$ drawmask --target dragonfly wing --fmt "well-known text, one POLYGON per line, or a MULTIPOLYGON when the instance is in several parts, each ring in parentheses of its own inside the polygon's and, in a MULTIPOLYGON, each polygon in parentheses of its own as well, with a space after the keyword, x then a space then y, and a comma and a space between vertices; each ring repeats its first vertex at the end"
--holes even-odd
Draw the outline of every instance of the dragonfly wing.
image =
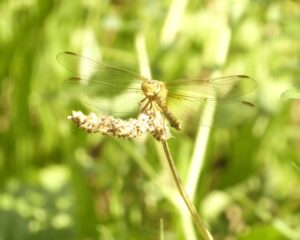
POLYGON ((141 81, 146 80, 146 78, 135 72, 121 68, 107 65, 94 60, 76 53, 70 52, 62 52, 57 55, 57 61, 69 71, 76 74, 76 76, 82 77, 87 79, 94 73, 99 75, 100 79, 111 84, 116 84, 121 85, 126 84, 133 81, 141 81))
POLYGON ((91 83, 90 81, 86 84, 82 83, 83 79, 74 78, 70 78, 64 82, 63 87, 68 96, 71 103, 75 102, 75 106, 81 109, 85 107, 90 111, 103 114, 109 115, 113 115, 116 117, 135 117, 140 110, 139 103, 144 97, 141 91, 131 89, 129 90, 122 90, 118 92, 114 89, 101 86, 95 86, 95 83, 91 83))
POLYGON ((67 84, 77 85, 89 88, 96 88, 103 91, 99 93, 117 94, 121 92, 126 88, 127 91, 136 91, 140 90, 142 81, 147 79, 137 73, 116 67, 111 66, 100 63, 89 58, 72 52, 63 52, 57 55, 57 61, 63 66, 71 72, 74 73, 75 77, 70 78, 70 83, 67 84))
POLYGON ((166 83, 166 87, 167 87, 170 93, 176 93, 178 97, 180 95, 185 98, 199 100, 204 98, 209 99, 216 99, 220 100, 224 99, 229 100, 233 100, 240 99, 240 97, 245 95, 256 89, 257 85, 256 81, 250 77, 245 75, 233 75, 231 76, 227 76, 209 79, 189 79, 177 81, 166 83))
POLYGON ((166 85, 169 91, 168 98, 168 105, 170 109, 180 119, 192 123, 198 123, 200 119, 199 118, 201 115, 201 125, 206 126, 211 126, 226 127, 240 124, 250 119, 254 116, 257 110, 254 106, 245 96, 256 88, 256 81, 249 77, 242 75, 235 75, 206 80, 189 80, 167 83, 166 85))
POLYGON ((79 77, 72 77, 64 81, 63 85, 63 89, 68 92, 73 93, 89 95, 90 97, 103 98, 110 98, 115 97, 119 95, 128 94, 134 95, 135 94, 141 94, 142 92, 140 87, 141 83, 139 81, 138 83, 134 81, 126 86, 122 86, 120 85, 114 86, 104 81, 99 81, 99 77, 95 74, 88 79, 79 77))
POLYGON ((88 109, 97 112, 95 113, 99 113, 107 115, 113 115, 114 117, 121 118, 127 118, 131 117, 134 118, 139 114, 141 110, 140 107, 139 102, 142 98, 142 96, 138 94, 121 94, 114 98, 104 98, 106 99, 101 98, 97 99, 96 98, 90 99, 92 98, 86 98, 83 102, 88 108, 88 109))
POLYGON ((190 125, 194 125, 199 124, 203 126, 212 127, 225 127, 236 126, 246 122, 250 120, 257 113, 257 109, 252 103, 244 101, 227 101, 219 102, 212 100, 199 100, 195 101, 187 100, 170 96, 168 99, 168 105, 169 109, 179 120, 183 124, 187 123, 190 125))
POLYGON ((78 99, 80 98, 86 105, 91 106, 99 110, 104 110, 104 112, 127 112, 127 107, 131 105, 137 106, 139 101, 144 97, 141 90, 141 83, 145 78, 134 72, 119 68, 106 65, 75 53, 69 52, 63 52, 57 55, 57 61, 77 77, 72 77, 65 81, 63 85, 64 89, 78 99), (112 105, 115 107, 108 107, 108 105, 112 105), (114 109, 108 111, 105 109, 114 109))

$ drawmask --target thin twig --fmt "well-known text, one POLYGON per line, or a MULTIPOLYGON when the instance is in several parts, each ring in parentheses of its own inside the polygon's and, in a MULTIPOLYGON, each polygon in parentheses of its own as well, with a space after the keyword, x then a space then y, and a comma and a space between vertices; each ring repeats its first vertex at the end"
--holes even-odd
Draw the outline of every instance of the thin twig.
POLYGON ((177 187, 181 196, 189 210, 192 217, 196 226, 204 240, 213 240, 213 238, 211 234, 205 226, 202 221, 196 210, 195 206, 193 204, 184 189, 182 183, 178 174, 168 145, 166 141, 165 140, 161 140, 162 145, 167 158, 168 163, 170 168, 177 187))
MULTIPOLYGON (((169 128, 164 122, 162 117, 157 116, 153 119, 158 119, 156 126, 161 124, 160 130, 164 129, 167 132, 159 131, 159 134, 152 134, 156 139, 162 143, 164 151, 167 157, 168 163, 180 194, 189 210, 194 221, 201 235, 205 240, 209 240, 213 239, 209 231, 205 227, 196 211, 195 207, 192 202, 189 198, 184 189, 176 169, 176 167, 172 159, 171 153, 169 149, 168 145, 166 141, 170 136, 169 128)), ((170 27, 170 23, 175 19, 172 18, 180 19, 184 12, 185 7, 188 1, 189 0, 174 0, 172 9, 169 14, 168 20, 166 21, 164 30, 162 31, 166 34, 162 34, 162 40, 165 44, 169 44, 174 38, 179 28, 179 22, 177 22, 170 27), (172 32, 166 32, 165 29, 173 29, 172 32), (177 10, 181 11, 175 14, 177 10), (169 20, 174 19, 171 21, 169 20)), ((145 37, 142 33, 138 33, 136 37, 136 45, 140 67, 140 71, 142 74, 150 79, 152 79, 150 67, 149 60, 146 47, 145 37)), ((159 114, 153 114, 156 115, 161 115, 159 114)))
POLYGON ((150 111, 140 114, 137 119, 129 119, 127 120, 117 119, 111 116, 97 116, 96 114, 92 113, 85 115, 81 112, 76 112, 74 110, 68 118, 74 122, 78 127, 90 133, 99 133, 127 139, 131 139, 142 135, 147 132, 151 133, 156 139, 161 142, 168 161, 169 166, 179 192, 190 212, 195 224, 204 240, 212 240, 213 238, 202 222, 197 212, 195 207, 185 191, 182 184, 173 161, 170 150, 166 141, 170 136, 169 128, 168 127, 163 120, 163 117, 159 114, 155 114, 155 112, 150 111))

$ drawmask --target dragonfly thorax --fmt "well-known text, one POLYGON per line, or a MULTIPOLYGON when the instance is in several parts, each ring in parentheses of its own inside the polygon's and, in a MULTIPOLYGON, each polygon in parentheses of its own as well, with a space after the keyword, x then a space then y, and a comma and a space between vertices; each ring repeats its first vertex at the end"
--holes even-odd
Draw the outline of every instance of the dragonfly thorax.
POLYGON ((162 98, 166 98, 166 89, 162 82, 154 80, 146 80, 142 82, 141 88, 143 92, 146 97, 152 100, 155 100, 157 97, 162 98))
POLYGON ((141 88, 145 96, 151 98, 155 97, 159 92, 160 90, 160 85, 158 81, 150 80, 146 80, 142 82, 141 88))

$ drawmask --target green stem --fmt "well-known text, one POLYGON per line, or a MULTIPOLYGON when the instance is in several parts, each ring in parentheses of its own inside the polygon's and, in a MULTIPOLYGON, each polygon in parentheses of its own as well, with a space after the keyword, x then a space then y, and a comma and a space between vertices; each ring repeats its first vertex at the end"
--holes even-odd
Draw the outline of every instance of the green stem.
POLYGON ((181 196, 189 210, 191 215, 198 230, 204 240, 213 240, 213 238, 211 234, 205 226, 197 212, 195 207, 187 194, 184 189, 181 181, 176 169, 175 163, 174 162, 168 145, 166 141, 162 140, 161 142, 170 168, 177 187, 181 196))

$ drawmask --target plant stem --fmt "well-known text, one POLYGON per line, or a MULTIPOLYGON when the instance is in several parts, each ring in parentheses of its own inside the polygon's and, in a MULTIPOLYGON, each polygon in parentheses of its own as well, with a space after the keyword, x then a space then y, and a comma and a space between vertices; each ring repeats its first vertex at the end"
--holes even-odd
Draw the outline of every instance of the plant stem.
POLYGON ((166 141, 162 140, 161 142, 165 153, 167 158, 168 163, 172 173, 174 179, 178 190, 185 203, 188 208, 196 226, 200 234, 203 238, 205 240, 212 240, 213 238, 211 234, 205 226, 197 212, 195 207, 187 194, 184 189, 181 181, 176 169, 175 163, 174 162, 168 145, 166 141))

